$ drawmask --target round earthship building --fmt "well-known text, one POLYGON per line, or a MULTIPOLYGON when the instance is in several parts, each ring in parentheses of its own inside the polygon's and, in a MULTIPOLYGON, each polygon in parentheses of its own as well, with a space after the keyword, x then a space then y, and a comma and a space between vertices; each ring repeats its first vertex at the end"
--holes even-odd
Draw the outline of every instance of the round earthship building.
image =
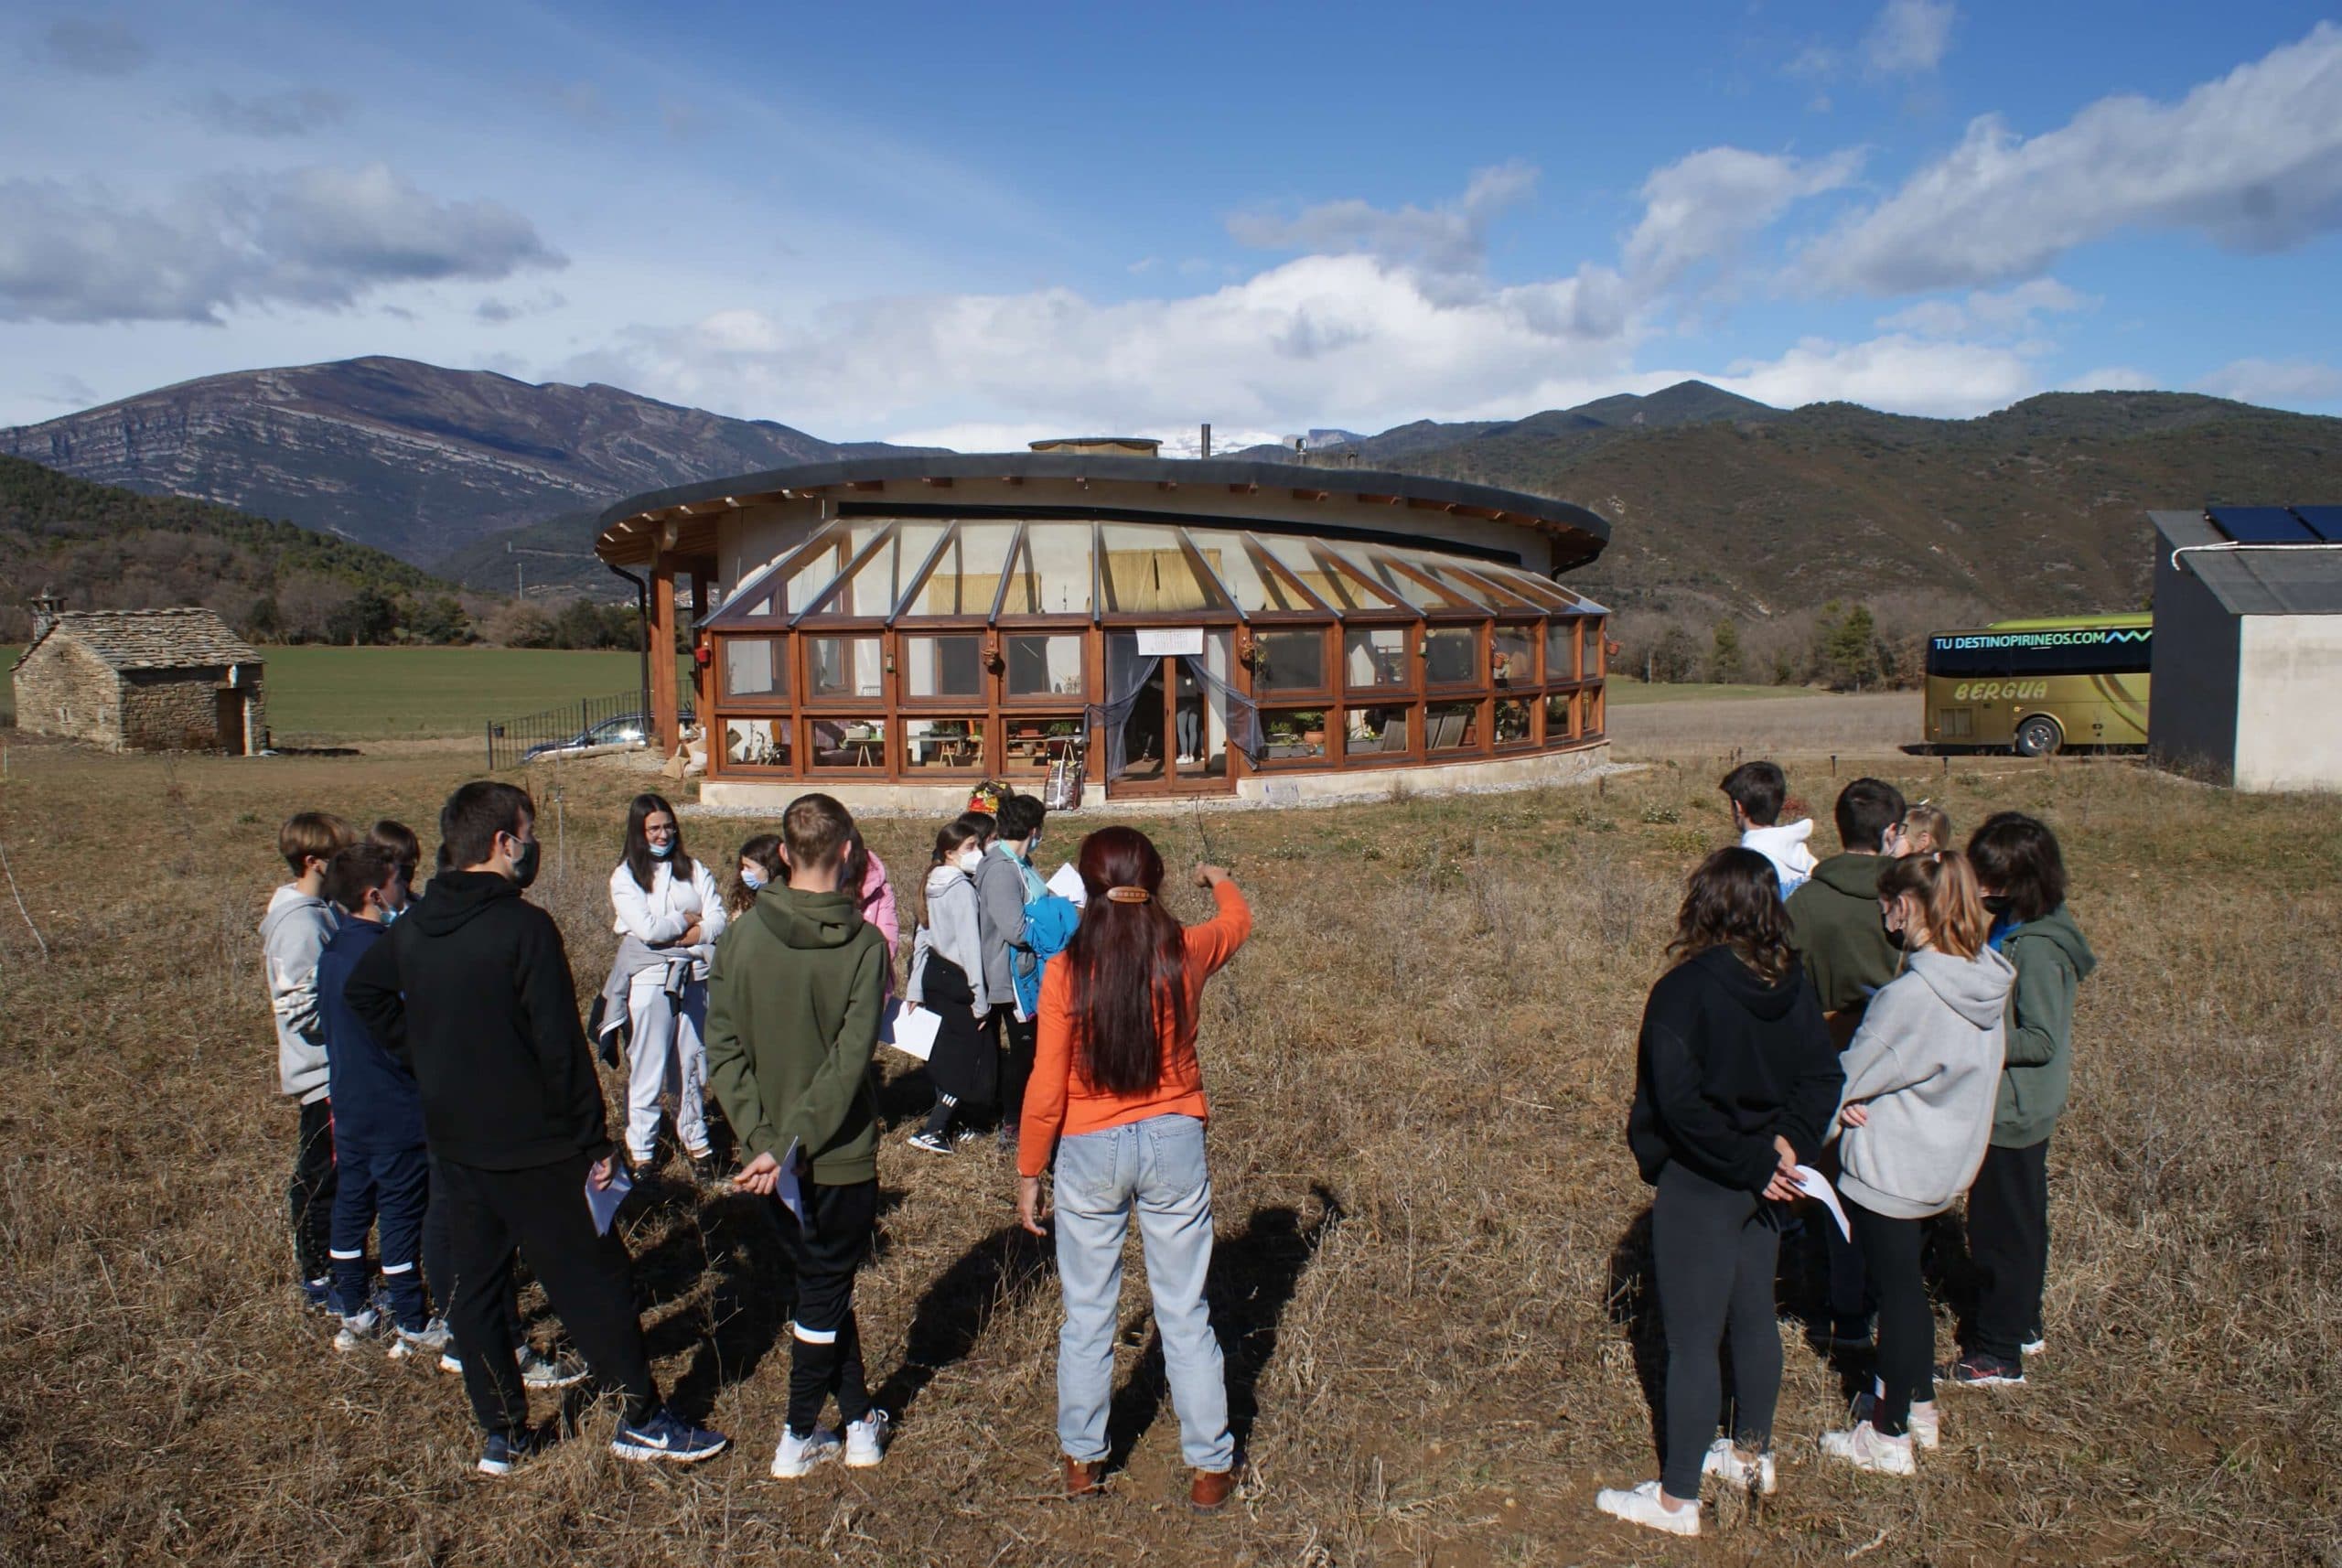
MULTIPOLYGON (((1423 790, 1582 776, 1605 756, 1604 608, 1553 580, 1600 554, 1609 525, 1586 508, 1495 488, 1382 472, 1235 459, 1162 459, 1151 440, 1100 438, 1037 443, 1029 453, 889 456, 802 466, 640 495, 605 512, 596 554, 647 585, 653 648, 674 645, 677 580, 689 579, 697 622, 695 711, 707 728, 706 802, 773 808, 813 787, 861 807, 951 811, 986 778, 1038 792, 1055 762, 1082 768, 1088 801, 1221 796, 1283 800, 1386 790, 1396 769, 1423 790)), ((653 725, 666 751, 677 744, 679 696, 673 662, 651 660, 653 725)))

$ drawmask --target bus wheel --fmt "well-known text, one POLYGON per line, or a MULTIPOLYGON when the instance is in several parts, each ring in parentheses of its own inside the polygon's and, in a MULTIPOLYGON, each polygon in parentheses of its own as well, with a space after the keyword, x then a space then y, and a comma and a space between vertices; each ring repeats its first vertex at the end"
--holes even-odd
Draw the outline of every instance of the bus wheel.
POLYGON ((2040 757, 2055 753, 2060 748, 2063 739, 2062 730, 2055 719, 2045 714, 2037 714, 2025 719, 2017 728, 2014 735, 2014 749, 2021 757, 2040 757))

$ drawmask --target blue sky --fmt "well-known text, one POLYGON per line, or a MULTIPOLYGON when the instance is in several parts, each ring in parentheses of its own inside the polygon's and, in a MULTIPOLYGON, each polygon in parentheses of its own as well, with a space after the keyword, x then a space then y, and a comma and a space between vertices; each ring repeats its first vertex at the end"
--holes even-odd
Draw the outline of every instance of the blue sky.
POLYGON ((1432 418, 1508 417, 1696 375, 1783 406, 1835 397, 1918 413, 1968 416, 2050 389, 2159 386, 2342 413, 2342 28, 2313 5, 1994 5, 1974 0, 1687 5, 1203 6, 1117 21, 1093 6, 424 4, 395 6, 13 7, 0 27, 0 423, 22 423, 215 371, 384 352, 541 381, 596 381, 824 435, 982 447, 1107 426, 1187 439, 1208 418, 1227 440, 1432 418))

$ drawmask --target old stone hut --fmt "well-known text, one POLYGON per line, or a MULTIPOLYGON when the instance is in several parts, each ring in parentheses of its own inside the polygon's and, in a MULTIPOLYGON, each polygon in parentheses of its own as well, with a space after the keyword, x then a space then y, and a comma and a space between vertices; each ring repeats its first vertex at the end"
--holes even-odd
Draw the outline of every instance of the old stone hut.
POLYGON ((213 612, 201 607, 129 611, 65 612, 37 603, 34 639, 12 669, 19 729, 85 741, 111 750, 200 750, 248 756, 267 744, 262 658, 213 612))

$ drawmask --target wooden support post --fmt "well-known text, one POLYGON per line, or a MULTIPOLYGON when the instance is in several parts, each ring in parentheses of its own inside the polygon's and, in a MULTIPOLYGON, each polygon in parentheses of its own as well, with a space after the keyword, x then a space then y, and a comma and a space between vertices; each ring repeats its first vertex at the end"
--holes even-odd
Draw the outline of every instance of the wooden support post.
MULTIPOLYGON (((714 584, 714 562, 700 560, 693 563, 691 573, 693 591, 693 618, 695 621, 704 619, 710 610, 714 584)), ((693 681, 695 718, 704 728, 712 723, 714 670, 712 662, 705 666, 694 665, 693 681)), ((696 634, 693 639, 694 652, 699 639, 696 634)))
POLYGON ((679 743, 679 704, 676 653, 676 613, 673 558, 662 552, 655 558, 650 581, 650 649, 651 728, 662 760, 672 756, 679 743))

